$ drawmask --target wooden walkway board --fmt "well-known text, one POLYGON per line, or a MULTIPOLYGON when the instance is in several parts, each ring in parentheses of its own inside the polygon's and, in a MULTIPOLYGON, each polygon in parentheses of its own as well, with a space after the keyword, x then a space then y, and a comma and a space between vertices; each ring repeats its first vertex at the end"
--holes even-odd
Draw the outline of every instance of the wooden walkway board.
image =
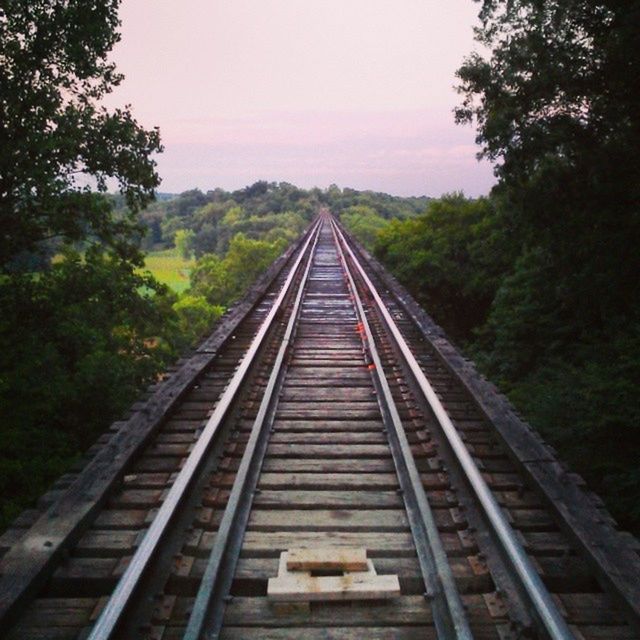
POLYGON ((291 549, 283 554, 286 559, 286 570, 291 571, 335 570, 352 571, 368 571, 368 565, 366 549, 362 548, 336 547, 291 549))
POLYGON ((293 549, 280 555, 278 576, 268 580, 268 597, 275 601, 302 602, 344 600, 388 599, 400 596, 400 587, 397 575, 377 575, 373 562, 366 557, 366 548, 335 548, 328 547, 311 549, 293 549), (312 575, 313 571, 339 571, 343 575, 312 575))

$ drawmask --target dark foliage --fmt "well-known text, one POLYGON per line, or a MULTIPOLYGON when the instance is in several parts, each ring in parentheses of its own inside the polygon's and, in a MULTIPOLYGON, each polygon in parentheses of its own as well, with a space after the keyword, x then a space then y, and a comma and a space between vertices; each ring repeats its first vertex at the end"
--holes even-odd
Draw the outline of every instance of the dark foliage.
POLYGON ((12 270, 17 257, 26 253, 46 253, 51 239, 70 242, 94 238, 129 258, 136 253, 131 240, 137 226, 133 216, 115 218, 109 205, 104 199, 95 197, 88 184, 105 191, 108 178, 117 180, 132 213, 148 202, 158 181, 150 154, 160 149, 158 132, 141 129, 127 108, 110 112, 99 105, 100 99, 122 80, 106 57, 118 38, 118 1, 56 0, 13 0, 0 7, 0 146, 3 150, 0 159, 0 270, 12 270))
POLYGON ((491 58, 470 57, 459 71, 465 100, 457 115, 461 121, 478 121, 478 140, 488 157, 499 160, 500 193, 504 194, 507 211, 523 245, 545 247, 558 283, 553 303, 562 306, 576 330, 599 331, 605 336, 616 327, 618 317, 638 314, 640 294, 637 275, 640 271, 640 161, 637 151, 640 140, 640 1, 617 2, 520 0, 509 2, 484 1, 478 38, 492 49, 491 58))
POLYGON ((533 0, 483 0, 477 38, 489 51, 488 57, 470 56, 458 72, 464 101, 456 115, 461 122, 476 122, 484 155, 496 161, 499 181, 490 201, 468 202, 449 198, 414 221, 392 224, 381 234, 377 251, 428 306, 429 311, 475 356, 485 372, 505 389, 522 412, 600 492, 622 524, 640 531, 640 468, 640 398, 634 390, 640 375, 640 285, 640 161, 637 151, 640 141, 640 5, 639 1, 533 0))
POLYGON ((412 291, 425 308, 432 310, 436 319, 446 327, 453 338, 467 340, 474 329, 485 322, 498 287, 513 258, 508 251, 507 230, 492 201, 488 199, 468 200, 461 195, 455 194, 431 202, 425 214, 404 222, 395 220, 379 233, 376 249, 377 254, 412 291))
POLYGON ((0 409, 0 527, 27 500, 34 497, 128 404, 142 385, 151 380, 171 350, 162 333, 171 331, 173 315, 163 288, 151 279, 135 274, 143 259, 137 247, 142 232, 135 213, 150 200, 159 181, 150 154, 160 150, 158 131, 147 131, 138 125, 128 108, 107 111, 99 101, 122 80, 106 57, 118 38, 118 0, 13 0, 0 4, 0 188, 0 409), (117 183, 129 209, 117 213, 104 195, 109 181, 117 183))
POLYGON ((88 447, 100 432, 130 404, 142 386, 149 384, 171 354, 172 327, 169 300, 164 302, 157 285, 147 277, 137 275, 130 264, 113 260, 92 249, 82 257, 70 255, 52 267, 45 277, 17 276, 0 284, 0 306, 11 311, 0 318, 0 401, 2 405, 2 427, 0 431, 0 494, 3 498, 0 518, 13 516, 17 507, 42 492, 45 484, 60 473, 69 460, 88 447), (154 297, 139 295, 141 288, 157 291, 154 297))

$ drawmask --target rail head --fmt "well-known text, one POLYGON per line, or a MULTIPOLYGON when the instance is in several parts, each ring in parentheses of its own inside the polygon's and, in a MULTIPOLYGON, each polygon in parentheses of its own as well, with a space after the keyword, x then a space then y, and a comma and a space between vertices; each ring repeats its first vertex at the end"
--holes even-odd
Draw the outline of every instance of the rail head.
POLYGON ((344 234, 338 229, 337 233, 374 302, 397 346, 426 399, 465 477, 481 508, 482 512, 490 526, 503 555, 514 573, 522 593, 529 602, 534 617, 551 640, 572 640, 574 636, 526 553, 505 516, 443 406, 414 356, 376 288, 358 259, 352 248, 347 244, 344 234))
POLYGON ((361 335, 365 348, 373 361, 372 374, 380 407, 388 434, 390 446, 416 548, 427 593, 431 603, 435 625, 438 637, 465 640, 473 639, 468 617, 456 586, 451 567, 420 477, 397 407, 387 380, 369 321, 351 269, 341 245, 338 228, 332 224, 332 230, 338 253, 356 308, 359 322, 365 331, 361 335))

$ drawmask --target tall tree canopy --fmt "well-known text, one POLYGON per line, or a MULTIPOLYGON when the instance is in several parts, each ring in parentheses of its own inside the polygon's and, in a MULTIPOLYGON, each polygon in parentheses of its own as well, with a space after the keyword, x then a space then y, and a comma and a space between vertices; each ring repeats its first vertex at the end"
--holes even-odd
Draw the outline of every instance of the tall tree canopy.
POLYGON ((640 399, 636 390, 640 372, 640 159, 640 8, 639 0, 481 0, 477 34, 482 53, 470 55, 458 72, 463 101, 456 115, 461 123, 475 123, 483 155, 495 162, 498 183, 487 200, 468 201, 459 197, 446 197, 414 221, 394 223, 378 235, 376 252, 425 303, 438 321, 472 354, 485 374, 498 383, 524 415, 599 492, 620 522, 640 532, 640 399))
POLYGON ((0 5, 0 147, 3 151, 0 156, 0 268, 5 272, 16 268, 16 260, 25 254, 43 254, 50 239, 69 242, 95 239, 124 255, 132 255, 135 224, 133 213, 148 201, 159 181, 150 153, 160 150, 158 130, 148 131, 139 126, 128 108, 107 111, 99 101, 123 80, 107 57, 118 38, 118 0, 4 0, 0 5), (110 178, 116 180, 129 205, 132 215, 115 219, 111 207, 91 190, 105 191, 110 178))
MULTIPOLYGON (((485 370, 508 391, 518 407, 605 496, 615 513, 628 526, 640 528, 640 473, 636 467, 640 443, 640 401, 633 389, 640 369, 640 154, 640 0, 482 0, 476 36, 485 54, 472 54, 458 71, 463 102, 456 114, 459 122, 475 122, 482 153, 495 162, 498 184, 491 195, 497 216, 488 211, 486 221, 496 225, 503 242, 502 257, 508 257, 502 278, 495 279, 482 263, 476 263, 494 295, 486 316, 466 335, 485 370)), ((449 233, 445 246, 456 246, 449 233)))
POLYGON ((498 161, 499 190, 505 195, 507 208, 524 244, 545 247, 538 255, 552 261, 562 283, 557 300, 585 326, 607 328, 610 318, 637 313, 639 298, 637 275, 640 269, 640 153, 640 2, 635 0, 483 0, 477 38, 489 51, 489 56, 471 55, 458 72, 465 101, 456 113, 460 122, 478 121, 478 141, 485 156, 498 161))
POLYGON ((164 291, 154 279, 137 271, 143 260, 138 248, 141 231, 135 213, 150 200, 159 181, 151 154, 161 150, 158 131, 141 128, 127 108, 108 111, 100 102, 122 79, 107 56, 118 39, 118 0, 1 0, 0 7, 0 260, 0 528, 29 497, 33 497, 127 405, 143 385, 152 380, 171 354, 175 319, 164 291), (117 183, 130 209, 115 212, 103 191, 117 183))

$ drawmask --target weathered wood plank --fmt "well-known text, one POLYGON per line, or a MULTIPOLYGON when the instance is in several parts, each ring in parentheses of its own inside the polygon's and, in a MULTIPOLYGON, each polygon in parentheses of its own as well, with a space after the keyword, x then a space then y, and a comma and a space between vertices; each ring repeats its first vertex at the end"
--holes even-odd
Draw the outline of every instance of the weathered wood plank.
MULTIPOLYGON (((396 474, 382 473, 271 473, 261 473, 258 486, 262 489, 338 490, 342 489, 355 490, 376 490, 393 489, 399 486, 396 474)), ((433 472, 421 473, 421 478, 425 487, 442 489, 450 487, 449 480, 444 473, 433 472)), ((232 487, 235 475, 231 474, 217 474, 214 479, 215 486, 232 487)))
POLYGON ((269 445, 267 451, 267 456, 282 457, 309 458, 309 457, 336 458, 381 458, 390 457, 391 455, 388 445, 360 445, 310 444, 301 445, 292 443, 284 445, 269 445))
POLYGON ((132 473, 159 472, 163 471, 172 472, 178 470, 183 460, 183 458, 179 456, 171 457, 165 457, 145 456, 137 461, 132 468, 132 473))
POLYGON ((314 359, 327 360, 343 360, 347 359, 362 360, 363 352, 362 347, 358 347, 352 348, 346 347, 339 350, 315 349, 309 348, 305 346, 300 347, 296 346, 293 351, 294 358, 316 360, 314 359))
POLYGON ((161 503, 163 494, 163 490, 154 490, 132 489, 119 492, 110 499, 109 503, 110 507, 117 508, 125 508, 129 509, 138 508, 153 508, 161 503))
POLYGON ((85 557, 70 557, 57 568, 48 586, 48 590, 56 590, 58 585, 64 585, 73 580, 82 581, 85 585, 91 581, 106 582, 111 585, 119 576, 124 565, 122 558, 118 557, 101 558, 85 557))
POLYGON ((377 405, 369 403, 359 403, 347 404, 343 407, 330 403, 325 403, 327 406, 315 405, 311 409, 308 403, 296 403, 296 406, 290 406, 294 403, 282 403, 278 408, 277 415, 277 419, 339 419, 343 418, 348 419, 378 419, 380 416, 380 411, 377 405))
POLYGON ((385 434, 380 431, 374 432, 368 432, 364 431, 356 432, 325 432, 321 431, 309 432, 279 432, 277 429, 270 439, 270 443, 275 444, 284 444, 293 443, 310 444, 326 442, 332 444, 382 444, 387 443, 387 438, 385 434))
POLYGON ((289 375, 286 379, 285 388, 290 389, 304 389, 314 387, 319 384, 339 388, 348 387, 352 389, 361 388, 370 388, 371 382, 369 373, 364 371, 362 375, 342 376, 324 375, 320 369, 317 377, 298 377, 294 375, 289 375))
POLYGON ((262 467, 263 472, 304 472, 327 473, 333 472, 340 473, 350 472, 355 473, 367 473, 394 472, 395 468, 392 459, 323 459, 315 458, 303 459, 277 458, 267 458, 262 467))
POLYGON ((349 368, 353 370, 361 370, 366 371, 366 366, 363 359, 358 360, 350 359, 344 359, 340 360, 336 359, 317 359, 298 357, 294 357, 292 360, 292 365, 298 367, 303 367, 308 368, 312 367, 317 368, 325 367, 329 368, 338 367, 344 370, 344 369, 349 368))
POLYGON ((91 616, 98 602, 98 598, 38 598, 29 606, 25 617, 26 627, 40 627, 45 629, 49 627, 62 626, 81 628, 90 622, 91 616))
MULTIPOLYGON (((295 491, 283 490, 279 491, 263 490, 254 497, 254 505, 266 508, 302 508, 337 509, 348 508, 355 509, 403 507, 402 499, 398 493, 394 491, 361 492, 355 491, 295 491)), ((457 506, 457 499, 451 491, 434 491, 429 494, 431 506, 457 506)))
POLYGON ((368 370, 362 365, 356 369, 333 365, 334 366, 317 367, 293 364, 287 371, 287 381, 297 379, 307 378, 318 379, 321 381, 325 378, 333 377, 341 379, 362 379, 367 380, 370 384, 371 376, 368 370))
MULTIPOLYGON (((411 557, 415 556, 415 549, 410 532, 339 532, 279 531, 271 532, 249 530, 244 535, 242 551, 243 557, 254 556, 265 557, 278 556, 281 552, 291 548, 302 547, 312 548, 317 547, 353 547, 361 545, 366 547, 370 558, 378 556, 398 556, 411 557)), ((201 534, 197 547, 186 548, 187 552, 196 551, 199 555, 210 552, 216 533, 206 531, 201 534)), ((453 553, 459 555, 461 545, 457 536, 446 533, 449 542, 444 545, 453 553)))
POLYGON ((315 420, 311 421, 307 420, 292 420, 276 419, 274 423, 274 428, 277 432, 292 431, 306 432, 304 431, 348 431, 352 433, 356 431, 372 431, 381 430, 383 426, 382 420, 360 420, 356 421, 342 420, 315 420))
POLYGON ((517 532, 519 538, 523 544, 525 550, 535 555, 565 555, 570 554, 573 550, 571 545, 566 536, 559 532, 547 532, 525 531, 523 532, 517 532))
MULTIPOLYGON (((387 625, 425 625, 433 622, 430 604, 421 596, 403 596, 395 600, 378 603, 374 606, 363 603, 354 603, 350 608, 328 604, 313 607, 308 615, 302 613, 280 618, 275 617, 271 611, 266 598, 234 598, 227 608, 225 616, 225 625, 292 627, 301 625, 313 627, 387 625)), ((484 602, 480 596, 462 596, 464 605, 466 604, 470 620, 475 623, 493 624, 484 602)))
POLYGON ((401 497, 394 491, 361 492, 345 491, 295 491, 287 490, 279 491, 263 490, 254 497, 254 505, 264 508, 310 508, 340 509, 345 508, 396 508, 404 506, 401 497))
POLYGON ((165 472, 139 472, 137 473, 128 473, 123 478, 122 485, 124 490, 135 489, 144 489, 161 490, 171 483, 172 474, 165 472))
POLYGON ((368 571, 367 551, 364 547, 321 548, 317 547, 312 549, 304 548, 291 548, 286 553, 284 559, 287 571, 309 571, 325 569, 339 569, 347 571, 368 571))
POLYGON ((78 542, 73 550, 77 557, 95 557, 100 558, 117 557, 131 554, 137 543, 141 532, 138 530, 92 530, 86 532, 78 542))
MULTIPOLYGON (((332 626, 324 628, 295 627, 280 629, 266 627, 226 626, 222 628, 221 640, 298 640, 302 638, 306 640, 360 640, 364 638, 371 640, 437 640, 437 635, 434 627, 429 626, 373 627, 369 626, 361 627, 340 627, 332 626)), ((175 640, 172 638, 167 638, 162 640, 175 640)))
MULTIPOLYGON (((345 348, 362 349, 361 339, 356 335, 353 336, 345 336, 339 339, 334 338, 330 340, 322 339, 309 339, 305 341, 305 348, 310 349, 320 349, 328 351, 335 350, 341 350, 345 348)), ((306 296, 314 295, 308 291, 307 291, 306 296)), ((351 304, 348 300, 347 305, 351 304)), ((335 295, 340 295, 336 293, 335 295)))
POLYGON ((149 519, 152 513, 149 509, 109 509, 107 510, 102 510, 98 515, 94 523, 94 526, 101 529, 125 529, 140 528, 149 524, 149 519))
POLYGON ((320 474, 314 473, 261 473, 258 486, 262 489, 268 488, 273 489, 283 488, 292 489, 339 489, 343 488, 350 489, 393 489, 399 486, 396 474, 379 473, 375 474, 325 473, 320 474))
POLYGON ((341 401, 348 402, 370 402, 375 399, 375 394, 373 388, 359 387, 354 388, 334 387, 328 387, 322 386, 318 383, 315 387, 310 387, 301 389, 297 388, 284 388, 281 394, 281 399, 286 402, 337 402, 341 401))
POLYGON ((397 576, 387 575, 378 575, 361 577, 350 574, 341 577, 335 576, 314 577, 306 575, 296 576, 292 574, 288 576, 270 579, 268 583, 268 597, 273 600, 294 601, 310 602, 308 601, 375 600, 394 598, 400 596, 400 586, 397 576))
POLYGON ((397 530, 407 530, 408 524, 405 510, 274 510, 254 509, 250 514, 249 527, 254 530, 327 530, 331 531, 348 530, 354 531, 397 530))
MULTIPOLYGON (((274 532, 256 531, 249 529, 244 536, 242 551, 243 556, 257 556, 270 557, 290 548, 297 547, 339 546, 350 547, 361 545, 366 547, 370 558, 385 556, 397 556, 412 557, 416 554, 412 536, 409 532, 343 532, 329 531, 325 532, 285 531, 274 532)), ((474 544, 456 533, 443 533, 441 536, 446 552, 454 557, 474 554, 477 550, 474 544)), ((216 533, 206 531, 200 536, 197 546, 188 545, 187 552, 196 551, 199 555, 210 552, 216 533)))

